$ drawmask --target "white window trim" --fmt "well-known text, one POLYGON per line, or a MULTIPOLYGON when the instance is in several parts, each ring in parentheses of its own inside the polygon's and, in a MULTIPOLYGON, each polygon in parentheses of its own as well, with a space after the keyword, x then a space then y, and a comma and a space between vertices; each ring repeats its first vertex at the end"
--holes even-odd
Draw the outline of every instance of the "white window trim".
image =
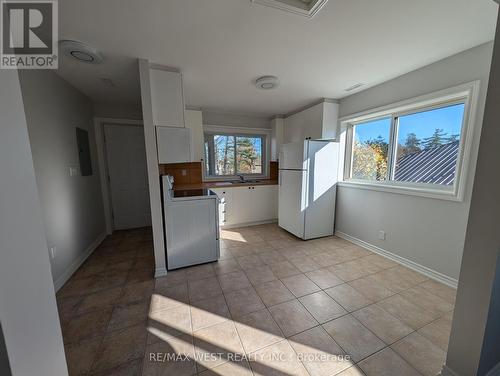
MULTIPOLYGON (((261 174, 245 174, 251 179, 268 179, 270 175, 269 167, 271 152, 271 129, 259 128, 236 127, 232 126, 203 125, 203 139, 206 133, 215 134, 246 135, 251 135, 262 136, 264 140, 263 156, 262 154, 264 172, 261 174)), ((202 170, 203 181, 236 181, 240 179, 237 175, 219 176, 211 176, 207 174, 204 162, 203 164, 202 170)))
POLYGON ((474 130, 476 126, 476 115, 479 95, 480 81, 478 80, 450 88, 380 107, 339 118, 341 133, 340 139, 342 148, 341 153, 341 174, 338 185, 342 187, 348 187, 419 196, 423 197, 456 201, 464 201, 467 178, 470 166, 470 161, 474 130), (348 130, 355 124, 393 115, 417 111, 431 107, 453 102, 458 100, 463 100, 465 104, 464 117, 462 128, 459 153, 457 163, 455 182, 452 189, 433 184, 413 183, 390 181, 377 182, 349 179, 352 157, 352 132, 348 130))

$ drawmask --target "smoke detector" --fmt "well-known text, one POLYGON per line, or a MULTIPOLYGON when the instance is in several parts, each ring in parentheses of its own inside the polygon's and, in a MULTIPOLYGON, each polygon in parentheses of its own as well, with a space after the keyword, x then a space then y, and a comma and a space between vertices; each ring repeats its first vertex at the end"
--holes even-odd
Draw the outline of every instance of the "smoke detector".
POLYGON ((328 1, 329 0, 250 0, 254 3, 278 9, 309 18, 311 18, 319 12, 328 1))
POLYGON ((275 88, 279 85, 279 81, 277 77, 273 76, 263 76, 257 79, 256 78, 255 84, 258 89, 266 90, 270 90, 275 88))
POLYGON ((93 64, 97 64, 102 62, 103 60, 101 53, 94 48, 84 43, 76 41, 70 40, 61 40, 59 44, 61 51, 67 55, 81 62, 93 64))

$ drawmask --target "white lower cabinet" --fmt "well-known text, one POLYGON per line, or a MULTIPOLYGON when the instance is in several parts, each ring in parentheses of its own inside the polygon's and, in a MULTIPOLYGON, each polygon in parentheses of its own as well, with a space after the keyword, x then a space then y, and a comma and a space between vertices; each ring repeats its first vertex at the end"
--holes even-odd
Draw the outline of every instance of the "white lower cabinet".
POLYGON ((220 197, 221 201, 219 205, 219 221, 222 226, 234 226, 260 222, 271 221, 277 219, 278 213, 278 185, 263 185, 261 186, 252 186, 219 188, 211 188, 220 197))

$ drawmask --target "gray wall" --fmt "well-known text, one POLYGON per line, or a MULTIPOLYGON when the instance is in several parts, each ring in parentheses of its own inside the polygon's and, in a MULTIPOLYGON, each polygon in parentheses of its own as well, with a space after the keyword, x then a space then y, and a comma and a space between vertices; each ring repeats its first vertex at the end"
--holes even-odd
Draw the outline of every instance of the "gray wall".
POLYGON ((61 330, 57 311, 53 285, 35 177, 17 71, 0 69, 0 250, 0 319, 12 373, 16 375, 63 376, 68 374, 65 359, 61 330))
POLYGON ((203 111, 203 125, 229 126, 240 127, 258 128, 262 128, 271 129, 270 118, 257 116, 226 113, 217 112, 203 111))
POLYGON ((87 249, 105 230, 103 208, 94 134, 92 105, 89 99, 53 72, 38 70, 26 70, 19 73, 37 182, 47 239, 49 246, 55 245, 57 249, 55 258, 51 260, 53 278, 56 283, 58 279, 67 277, 68 272, 82 257, 87 249), (69 166, 79 167, 79 162, 76 141, 76 126, 88 130, 91 149, 93 175, 84 177, 78 175, 70 178, 69 166))
POLYGON ((336 229, 340 231, 457 280, 459 273, 471 196, 472 185, 487 88, 493 44, 491 42, 453 56, 341 100, 340 107, 340 116, 345 116, 362 111, 447 88, 475 80, 481 80, 481 84, 476 122, 476 130, 473 141, 471 166, 466 181, 466 193, 464 202, 456 202, 346 187, 339 187, 338 193, 336 229), (387 238, 384 242, 378 239, 379 230, 386 230, 387 238))
POLYGON ((142 120, 142 109, 140 103, 138 104, 133 103, 129 104, 114 103, 98 102, 94 102, 93 105, 94 116, 97 117, 110 118, 119 119, 142 120))
POLYGON ((488 91, 473 191, 470 208, 458 288, 446 364, 442 376, 458 375, 463 376, 477 375, 484 376, 494 364, 500 363, 499 334, 500 321, 499 296, 500 279, 499 275, 500 233, 499 229, 500 211, 499 189, 500 185, 500 123, 500 23, 497 23, 495 48, 488 91))

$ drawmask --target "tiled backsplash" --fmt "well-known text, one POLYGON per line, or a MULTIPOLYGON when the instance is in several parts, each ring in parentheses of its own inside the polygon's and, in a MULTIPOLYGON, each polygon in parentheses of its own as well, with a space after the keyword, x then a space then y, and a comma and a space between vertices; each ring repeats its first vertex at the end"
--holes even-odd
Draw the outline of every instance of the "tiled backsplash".
MULTIPOLYGON (((202 182, 202 162, 192 162, 190 163, 160 164, 159 167, 160 175, 170 175, 174 177, 174 181, 178 184, 194 184, 202 182)), ((278 162, 270 162, 270 180, 278 180, 278 162)))

